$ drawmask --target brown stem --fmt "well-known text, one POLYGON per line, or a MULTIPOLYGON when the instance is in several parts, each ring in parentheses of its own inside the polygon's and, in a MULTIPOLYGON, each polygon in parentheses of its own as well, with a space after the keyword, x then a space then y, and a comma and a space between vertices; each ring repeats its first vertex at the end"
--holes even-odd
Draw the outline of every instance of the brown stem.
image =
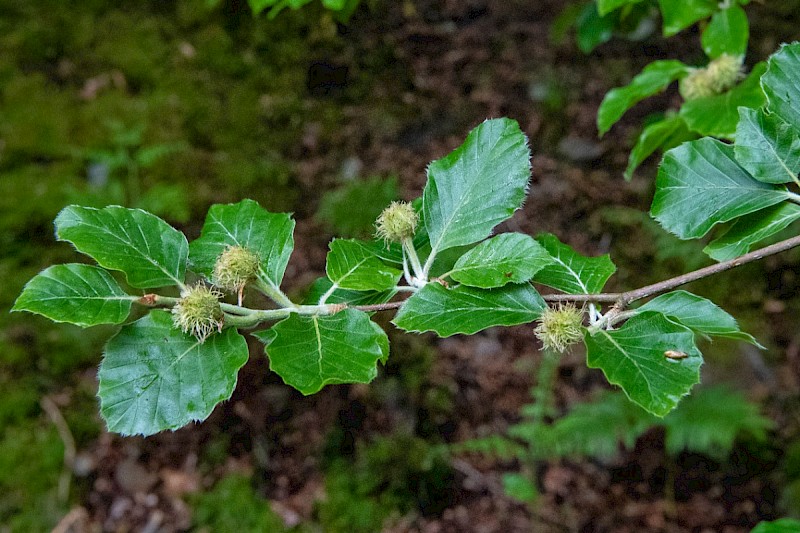
POLYGON ((399 308, 403 304, 405 300, 401 300, 403 301, 389 302, 381 304, 354 306, 350 308, 366 312, 373 312, 391 310, 399 308))
POLYGON ((702 278, 715 274, 791 249, 800 245, 800 235, 743 255, 733 259, 705 267, 683 275, 627 292, 621 293, 619 301, 622 305, 626 305, 636 300, 664 292, 671 289, 702 278))
MULTIPOLYGON (((617 308, 621 310, 634 301, 658 294, 691 282, 791 249, 800 245, 800 235, 791 238, 743 255, 733 259, 712 265, 672 278, 636 289, 619 293, 579 294, 561 294, 543 295, 544 300, 550 302, 570 302, 581 303, 586 302, 609 303, 615 303, 617 308)), ((399 308, 403 301, 375 305, 361 306, 353 306, 353 308, 364 311, 381 311, 399 308)))

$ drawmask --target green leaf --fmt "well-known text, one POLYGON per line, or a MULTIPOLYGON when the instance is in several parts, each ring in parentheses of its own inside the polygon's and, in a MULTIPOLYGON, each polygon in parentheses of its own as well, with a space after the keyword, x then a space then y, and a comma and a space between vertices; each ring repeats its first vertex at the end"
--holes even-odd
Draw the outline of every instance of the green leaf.
POLYGON ((800 520, 789 518, 783 518, 771 522, 763 521, 758 524, 750 533, 795 533, 800 530, 800 520))
POLYGON ((460 257, 450 273, 450 277, 457 282, 474 287, 487 288, 501 287, 509 283, 520 283, 528 281, 540 270, 554 261, 546 250, 530 236, 517 233, 504 233, 486 240, 460 257))
POLYGON ((17 299, 11 311, 26 311, 39 314, 57 322, 66 322, 84 327, 102 324, 120 324, 126 319, 130 311, 132 302, 139 297, 127 294, 107 271, 98 267, 81 264, 66 264, 52 266, 39 273, 26 284, 21 295, 17 299))
POLYGON ((576 3, 567 3, 560 11, 552 21, 550 25, 549 39, 551 44, 560 45, 564 44, 570 31, 576 26, 580 16, 588 6, 576 3))
POLYGON ((746 13, 742 8, 735 4, 714 13, 710 22, 703 31, 701 38, 702 47, 707 56, 712 59, 716 58, 723 54, 739 56, 745 55, 749 36, 749 25, 746 13))
POLYGON ((545 233, 538 235, 536 239, 547 251, 553 259, 554 263, 545 267, 534 276, 533 281, 543 284, 567 293, 578 294, 586 294, 599 293, 616 268, 607 254, 599 257, 587 257, 577 253, 569 246, 560 242, 555 235, 545 233))
POLYGON ((728 221, 786 200, 789 195, 785 189, 757 181, 735 160, 733 147, 711 138, 705 138, 685 143, 665 154, 657 178, 655 195, 650 212, 665 228, 683 239, 698 238, 706 234, 715 224, 728 221))
POLYGON ((430 239, 433 257, 441 250, 461 245, 471 244, 486 238, 497 224, 509 218, 523 203, 530 174, 530 154, 525 137, 515 121, 508 119, 494 119, 486 121, 471 131, 464 143, 449 155, 431 163, 428 169, 428 181, 423 193, 423 219, 430 239))
MULTIPOLYGON (((388 302, 397 292, 393 290, 380 292, 372 291, 360 291, 338 288, 334 292, 327 296, 326 302, 329 304, 346 303, 351 306, 376 304, 388 302)), ((319 303, 321 297, 333 286, 331 281, 327 277, 317 278, 311 286, 308 293, 304 299, 305 304, 314 305, 319 303)))
POLYGON ((353 240, 335 239, 329 243, 330 251, 327 256, 326 271, 329 279, 340 287, 347 289, 384 291, 393 288, 399 280, 402 273, 397 269, 387 266, 359 242, 353 240))
POLYGON ((732 138, 735 134, 736 128, 739 118, 738 107, 759 108, 764 104, 765 100, 764 92, 759 83, 760 78, 766 66, 763 62, 756 65, 746 79, 726 93, 692 100, 684 102, 679 113, 688 125, 689 129, 700 135, 724 138, 732 138))
POLYGON ((385 365, 388 360, 390 349, 389 340, 384 330, 376 323, 370 320, 369 324, 372 329, 381 354, 379 361, 385 365))
POLYGON ((191 243, 189 249, 189 257, 193 269, 211 279, 217 259, 228 246, 242 246, 259 256, 260 264, 258 277, 261 281, 275 288, 279 287, 294 246, 293 238, 294 222, 287 213, 270 213, 253 200, 247 199, 235 204, 214 204, 209 210, 200 237, 191 243))
POLYGON ((800 206, 792 203, 781 203, 742 217, 738 219, 719 237, 711 242, 704 248, 704 252, 717 261, 726 261, 747 253, 753 245, 781 231, 800 218, 800 206))
POLYGON ((527 448, 514 441, 498 434, 493 433, 480 438, 472 439, 463 442, 453 443, 449 444, 449 450, 454 453, 461 453, 466 452, 475 453, 479 453, 483 455, 503 459, 512 459, 522 456, 527 453, 527 448))
MULTIPOLYGON (((382 240, 374 240, 370 241, 357 241, 367 250, 384 262, 392 263, 398 265, 402 265, 403 259, 402 246, 398 243, 385 242, 382 240)), ((414 247, 418 254, 421 260, 428 256, 430 249, 427 233, 424 228, 419 228, 413 239, 414 247)))
POLYGON ((696 22, 712 15, 717 9, 718 2, 715 0, 658 0, 663 20, 663 32, 664 36, 671 36, 690 26, 696 22))
POLYGON ((355 383, 370 383, 377 375, 377 362, 385 359, 388 354, 388 340, 383 330, 373 324, 365 313, 352 309, 347 309, 330 316, 303 316, 294 314, 278 323, 268 330, 253 334, 267 345, 266 349, 270 362, 270 369, 279 375, 285 382, 305 395, 313 394, 330 384, 355 383))
POLYGON ((507 495, 516 500, 525 503, 530 503, 535 501, 538 497, 539 493, 535 483, 526 476, 522 474, 514 473, 505 473, 502 477, 502 483, 504 491, 507 495))
POLYGON ((796 129, 800 130, 800 86, 797 82, 800 78, 800 43, 783 44, 779 50, 769 58, 766 72, 760 81, 767 98, 767 110, 777 115, 796 129))
POLYGON ((626 86, 613 89, 606 94, 598 110, 597 117, 597 125, 600 136, 604 135, 623 115, 627 111, 643 99, 665 90, 668 85, 684 76, 688 71, 688 67, 678 60, 662 60, 650 63, 626 86))
POLYGON ((108 342, 98 375, 101 412, 110 430, 125 435, 141 434, 147 436, 166 429, 177 429, 193 421, 201 421, 208 417, 217 404, 230 398, 236 384, 238 371, 249 358, 246 340, 232 328, 211 336, 204 343, 174 328, 171 315, 166 311, 154 310, 144 317, 122 328, 118 334, 108 342))
POLYGON ((695 139, 696 135, 689 131, 682 117, 677 114, 673 114, 649 125, 644 128, 630 154, 627 167, 623 176, 628 182, 632 177, 634 171, 643 161, 658 149, 667 150, 676 146, 685 141, 695 139))
POLYGON ((656 311, 660 313, 698 333, 711 336, 723 337, 742 340, 760 346, 758 342, 750 335, 740 330, 736 321, 733 317, 713 303, 706 299, 682 290, 678 290, 658 296, 636 310, 640 312, 656 311))
POLYGON ((464 286, 448 289, 436 283, 429 283, 405 301, 393 321, 396 326, 407 331, 421 332, 434 331, 442 338, 456 334, 472 334, 489 327, 503 325, 507 326, 531 322, 540 316, 546 305, 539 293, 529 285, 512 285, 496 289, 480 289, 464 286))
POLYGON ((185 274, 188 246, 185 236, 161 219, 142 210, 111 206, 101 209, 73 206, 63 208, 55 220, 56 234, 59 239, 70 242, 81 252, 93 258, 103 267, 124 272, 130 285, 137 288, 150 288, 182 284, 185 274))
POLYGON ((623 6, 638 3, 643 0, 597 0, 597 9, 600 15, 605 15, 623 6))
POLYGON ((642 312, 629 320, 616 330, 587 331, 584 338, 587 348, 587 360, 589 368, 600 368, 610 383, 620 386, 629 398, 652 414, 662 417, 672 410, 699 380, 699 369, 702 363, 702 356, 694 344, 694 333, 689 329, 670 320, 664 315, 654 312, 642 312), (683 359, 673 359, 665 356, 668 351, 684 352, 688 356, 683 359))
POLYGON ((576 26, 577 33, 576 38, 578 46, 584 54, 588 54, 598 46, 608 41, 612 38, 616 22, 616 17, 612 15, 604 16, 600 15, 594 2, 589 2, 577 17, 576 26))
POLYGON ((797 182, 797 175, 800 170, 800 137, 797 130, 785 122, 775 114, 768 114, 762 109, 739 108, 739 122, 736 129, 736 142, 734 148, 734 153, 737 160, 755 179, 767 183, 782 183, 797 182))

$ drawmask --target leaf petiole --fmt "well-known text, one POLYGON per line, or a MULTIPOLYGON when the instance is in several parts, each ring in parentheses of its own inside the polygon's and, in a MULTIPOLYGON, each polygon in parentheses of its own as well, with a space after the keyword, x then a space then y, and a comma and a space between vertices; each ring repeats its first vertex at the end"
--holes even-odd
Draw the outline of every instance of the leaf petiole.
POLYGON ((270 283, 265 282, 262 278, 259 278, 255 284, 256 289, 258 290, 282 307, 289 308, 297 307, 279 288, 270 283))
POLYGON ((427 270, 423 269, 414 245, 412 239, 409 237, 402 240, 402 247, 404 259, 408 257, 415 277, 410 280, 407 279, 410 285, 416 285, 422 281, 423 286, 427 279, 427 270), (415 278, 418 283, 413 283, 415 278))

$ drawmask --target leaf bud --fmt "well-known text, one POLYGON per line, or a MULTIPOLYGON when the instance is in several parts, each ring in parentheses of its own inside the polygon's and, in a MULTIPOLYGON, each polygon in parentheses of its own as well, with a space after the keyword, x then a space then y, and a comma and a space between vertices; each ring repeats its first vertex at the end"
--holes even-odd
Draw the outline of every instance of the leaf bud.
POLYGON ((245 247, 236 245, 227 247, 220 255, 215 263, 213 275, 213 281, 215 285, 223 289, 240 293, 241 294, 246 284, 254 280, 257 274, 259 266, 259 259, 257 255, 245 247))
POLYGON ((572 305, 565 305, 555 308, 547 308, 540 317, 539 323, 534 330, 535 335, 543 344, 545 350, 553 350, 559 352, 563 352, 571 345, 582 339, 582 327, 583 311, 572 305))
POLYGON ((221 293, 199 282, 199 284, 186 288, 172 310, 173 320, 174 325, 185 333, 194 335, 201 343, 213 333, 222 331, 224 316, 220 306, 221 293))
POLYGON ((385 208, 376 221, 376 236, 387 242, 393 242, 400 243, 406 239, 413 237, 419 222, 419 215, 414 209, 411 203, 395 201, 385 208))

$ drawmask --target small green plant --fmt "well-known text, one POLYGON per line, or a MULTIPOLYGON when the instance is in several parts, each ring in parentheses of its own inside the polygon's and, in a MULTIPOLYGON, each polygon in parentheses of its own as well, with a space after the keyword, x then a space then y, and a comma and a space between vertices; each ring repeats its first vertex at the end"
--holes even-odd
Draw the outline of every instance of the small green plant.
MULTIPOLYGON (((689 397, 676 409, 663 418, 657 417, 630 402, 624 395, 607 391, 592 401, 573 406, 568 414, 551 423, 546 421, 542 415, 542 392, 536 386, 533 390, 534 402, 522 408, 523 421, 510 427, 506 436, 493 436, 456 445, 456 451, 477 451, 520 460, 526 468, 522 474, 506 474, 505 479, 509 494, 523 501, 533 501, 538 493, 534 479, 530 477, 537 461, 566 457, 614 457, 623 448, 631 449, 639 437, 652 428, 659 426, 665 429, 665 451, 673 457, 684 451, 706 455, 716 460, 724 460, 732 451, 737 437, 747 436, 758 441, 766 440, 766 431, 773 426, 772 421, 759 414, 757 405, 749 402, 741 395, 722 388, 702 389, 689 397)), ((540 385, 547 389, 550 383, 544 382, 540 385)))
MULTIPOLYGON (((315 0, 248 0, 248 3, 254 14, 258 15, 269 8, 268 17, 271 19, 275 17, 282 11, 287 8, 295 10, 299 9, 313 2, 315 0)), ((338 20, 345 22, 349 19, 360 3, 360 0, 319 0, 322 7, 335 15, 338 20)), ((206 4, 213 7, 219 4, 221 0, 206 0, 206 4)))
POLYGON ((94 193, 99 196, 98 203, 117 203, 141 208, 183 223, 188 220, 190 214, 186 188, 178 184, 157 184, 143 191, 142 172, 156 165, 162 159, 185 149, 186 145, 180 142, 143 145, 144 126, 127 127, 120 122, 110 121, 108 125, 110 142, 108 147, 76 151, 76 155, 88 162, 89 183, 94 193))
POLYGON ((397 310, 393 324, 406 332, 433 332, 442 337, 538 321, 553 305, 582 304, 581 324, 556 322, 562 333, 544 326, 537 333, 559 348, 577 340, 576 327, 587 349, 587 365, 601 370, 630 400, 656 416, 666 416, 698 381, 702 357, 695 341, 711 335, 756 343, 725 311, 700 296, 674 289, 687 283, 800 245, 798 236, 744 255, 749 248, 800 217, 800 195, 786 188, 797 184, 800 89, 794 82, 800 69, 800 44, 784 46, 772 57, 761 81, 768 100, 763 110, 743 109, 735 146, 708 137, 684 144, 664 155, 651 212, 663 227, 684 239, 702 238, 717 224, 729 224, 725 232, 707 245, 708 254, 721 262, 678 277, 622 293, 601 293, 616 268, 608 256, 585 257, 547 233, 534 238, 520 233, 491 234, 497 225, 512 216, 525 199, 530 171, 530 155, 525 136, 513 119, 488 120, 474 129, 459 149, 430 164, 422 199, 390 205, 378 219, 380 239, 335 239, 330 243, 325 274, 302 304, 291 300, 280 287, 293 247, 294 222, 289 214, 268 212, 252 200, 210 207, 200 237, 189 244, 184 234, 146 211, 112 206, 99 209, 69 205, 55 218, 56 236, 95 260, 99 266, 79 263, 51 266, 30 281, 12 308, 83 326, 125 323, 134 304, 154 309, 136 321, 125 324, 107 344, 98 375, 101 413, 112 432, 146 435, 205 419, 219 402, 229 399, 249 352, 242 331, 271 324, 250 334, 265 345, 271 370, 303 394, 313 394, 330 384, 371 382, 389 355, 388 335, 370 319, 370 312, 397 310), (249 293, 258 293, 271 304, 243 305, 249 293), (543 296, 533 284, 547 286, 563 293, 543 296), (246 260, 228 262, 225 257, 235 250, 246 260), (123 272, 128 287, 124 287, 111 271, 123 272), (631 310, 631 303, 653 299, 631 310))
POLYGON ((702 27, 701 40, 704 50, 710 55, 721 49, 730 53, 744 54, 749 34, 749 23, 741 6, 748 4, 751 0, 726 0, 722 2, 707 0, 593 0, 582 5, 574 4, 561 15, 562 24, 574 21, 577 31, 577 42, 583 53, 589 53, 598 46, 608 41, 617 33, 632 39, 646 36, 649 32, 656 14, 661 14, 663 35, 668 38, 698 23, 702 27))
MULTIPOLYGON (((296 10, 312 2, 314 0, 248 0, 251 7, 256 14, 260 13, 269 8, 270 10, 268 16, 271 18, 276 16, 279 12, 288 7, 296 10)), ((340 21, 347 21, 359 5, 360 0, 321 0, 322 6, 327 10, 333 13, 340 21)))
MULTIPOLYGON (((749 23, 743 7, 750 0, 727 0, 721 3, 704 0, 659 0, 657 4, 662 16, 664 36, 671 36, 696 23, 701 25, 701 47, 709 62, 702 67, 691 67, 677 60, 661 60, 652 62, 626 86, 609 91, 598 110, 597 123, 599 134, 603 135, 631 108, 643 99, 664 91, 671 83, 678 81, 683 103, 678 111, 670 111, 646 124, 631 152, 624 176, 629 180, 638 166, 655 151, 670 149, 685 141, 704 136, 732 139, 736 132, 739 107, 760 108, 766 100, 758 82, 765 69, 765 63, 757 63, 746 77, 743 63, 749 37, 749 23)), ((636 0, 599 0, 585 8, 595 14, 595 22, 579 28, 579 37, 584 34, 598 38, 584 37, 593 47, 610 38, 615 24, 633 19, 638 22, 655 8, 657 2, 636 0)))

